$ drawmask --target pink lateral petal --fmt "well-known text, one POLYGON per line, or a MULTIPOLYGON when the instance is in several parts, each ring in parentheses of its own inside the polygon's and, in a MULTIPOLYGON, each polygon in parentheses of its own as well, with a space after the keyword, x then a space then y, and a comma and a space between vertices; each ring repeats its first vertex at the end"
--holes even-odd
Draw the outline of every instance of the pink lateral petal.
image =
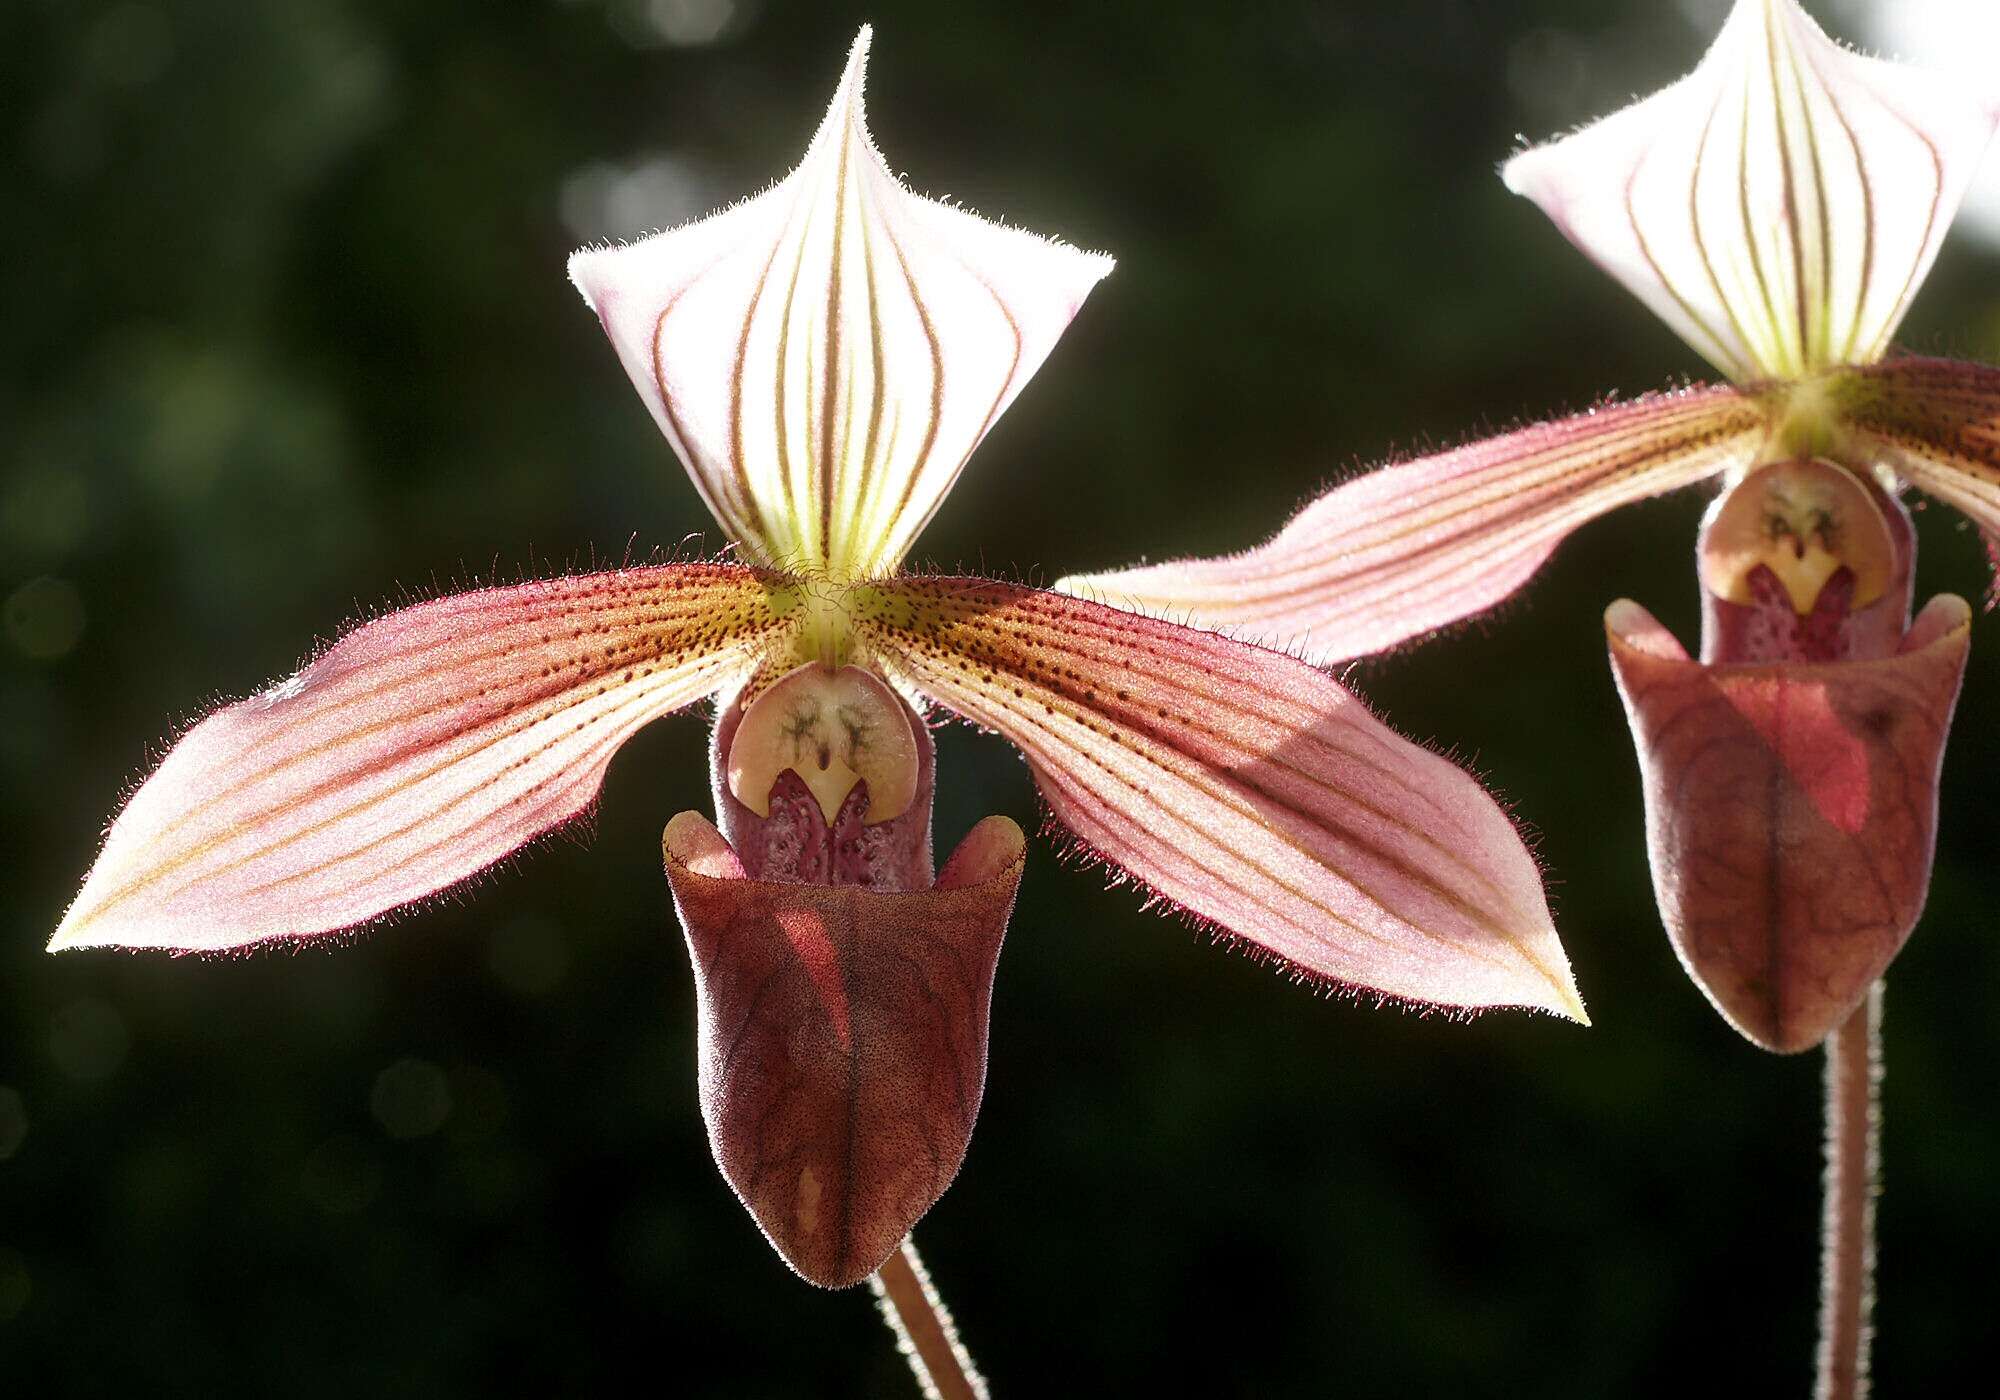
POLYGON ((1393 734, 1332 678, 1297 660, 1222 637, 1062 595, 975 578, 897 579, 856 592, 856 629, 883 672, 976 723, 996 730, 1022 750, 1054 815, 1096 852, 1204 922, 1219 926, 1311 975, 1413 1002, 1452 1007, 1527 1005, 1584 1019, 1532 860, 1509 820, 1477 782, 1445 759, 1393 734))
POLYGON ((1637 603, 1617 602, 1605 614, 1612 661, 1640 755, 1650 856, 1660 913, 1685 968, 1733 1027, 1763 1048, 1787 1054, 1815 1046, 1855 1008, 1906 941, 1922 910, 1930 878, 1942 754, 1968 653, 1970 611, 1962 600, 1944 595, 1919 614, 1898 654, 1881 660, 1710 666, 1691 661, 1672 636, 1637 603))
POLYGON ((1683 487, 1750 460, 1767 428, 1762 403, 1725 386, 1654 395, 1516 431, 1369 473, 1312 501, 1267 544, 1238 555, 1176 562, 1063 579, 1057 589, 1274 643, 1324 664, 1378 652, 1494 606, 1525 583, 1572 530, 1622 505, 1683 487))
POLYGON ((476 591, 409 608, 359 627, 289 680, 211 715, 182 739, 114 821, 100 857, 50 945, 52 949, 108 945, 211 951, 343 929, 455 884, 587 809, 617 748, 643 725, 742 679, 788 626, 768 610, 765 577, 741 566, 667 565, 476 591))
POLYGON ((991 985, 1023 866, 1023 834, 1005 817, 989 817, 970 831, 932 889, 898 892, 750 880, 718 831, 701 815, 686 811, 670 822, 663 839, 667 872, 698 982, 700 1099, 717 1165, 781 1256, 808 1281, 833 1289, 858 1283, 878 1268, 949 1185, 965 1155, 983 1091, 991 985))
POLYGON ((1917 488, 1962 511, 1993 541, 2000 538, 2000 369, 1967 362, 1909 356, 1832 376, 1826 390, 1837 410, 1851 460, 1882 462, 1917 488))

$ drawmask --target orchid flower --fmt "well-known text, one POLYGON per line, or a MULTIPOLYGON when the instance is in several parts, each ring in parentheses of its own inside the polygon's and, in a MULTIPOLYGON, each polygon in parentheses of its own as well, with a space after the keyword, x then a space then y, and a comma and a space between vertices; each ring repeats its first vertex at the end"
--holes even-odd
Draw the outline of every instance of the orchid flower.
POLYGON ((359 625, 288 681, 213 714, 184 736, 125 807, 51 946, 221 950, 319 937, 439 895, 590 808, 614 752, 649 721, 715 696, 713 819, 687 810, 665 827, 664 862, 698 982, 701 1105, 718 1165, 784 1259, 816 1284, 851 1285, 881 1266, 958 1170, 983 1090, 990 984, 1023 867, 1023 833, 1004 816, 981 821, 934 874, 930 826, 937 765, 927 715, 952 713, 1018 747, 1053 818, 1082 851, 1216 934, 1304 980, 1447 1009, 1518 1005, 1584 1019, 1531 857, 1500 807, 1459 767, 1388 730, 1347 689, 1295 657, 1114 607, 1000 581, 903 573, 900 566, 979 441, 1040 365, 1111 261, 914 195, 887 169, 863 122, 864 29, 801 165, 766 193, 675 231, 575 255, 570 270, 663 434, 734 546, 734 561, 637 567, 448 596, 359 625))
POLYGON ((1915 541, 1899 493, 1908 483, 1965 512, 1992 541, 2000 540, 2000 369, 1936 359, 1891 357, 1888 350, 2000 118, 1994 94, 1842 49, 1791 0, 1738 0, 1708 55, 1683 81, 1563 140, 1519 154, 1504 169, 1507 186, 1539 203, 1568 238, 1649 305, 1730 382, 1620 402, 1376 471, 1312 501, 1269 543, 1241 555, 1067 578, 1057 588, 1293 645, 1322 664, 1388 648, 1489 608, 1523 585, 1569 532, 1620 505, 1716 478, 1723 488, 1704 522, 1697 553, 1705 619, 1700 662, 1635 602, 1616 601, 1605 614, 1612 659, 1641 757, 1656 900, 1682 962, 1726 1019, 1753 1042, 1778 1052, 1810 1048, 1854 1012, 1915 926, 1930 879, 1941 757, 1967 654, 1970 610, 1958 597, 1938 597, 1910 621, 1915 541))

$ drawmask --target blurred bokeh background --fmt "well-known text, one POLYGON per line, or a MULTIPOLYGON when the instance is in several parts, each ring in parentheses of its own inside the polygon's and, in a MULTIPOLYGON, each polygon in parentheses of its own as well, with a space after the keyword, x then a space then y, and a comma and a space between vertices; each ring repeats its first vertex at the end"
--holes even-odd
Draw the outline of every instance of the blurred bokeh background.
MULTIPOLYGON (((675 547, 710 524, 562 271, 572 245, 677 222, 767 184, 803 150, 860 20, 878 24, 870 108, 879 143, 916 186, 1121 259, 923 540, 927 558, 1025 577, 1255 543, 1318 486, 1379 457, 1700 372, 1695 358, 1494 178, 1518 136, 1556 132, 1684 72, 1721 19, 1721 0, 941 4, 802 0, 7 0, 0 25, 0 1388, 19 1395, 458 1395, 595 1392, 636 1373, 664 1394, 779 1397, 906 1393, 866 1294, 820 1295, 784 1271, 710 1165, 694 1098, 690 979, 658 866, 659 828, 705 792, 701 722, 662 722, 618 757, 591 842, 557 841, 466 897, 348 946, 226 961, 41 952, 122 794, 180 724, 277 676, 359 611, 440 586, 675 547)), ((1630 594, 1692 638, 1694 495, 1637 508, 1581 532, 1519 602, 1445 641, 1359 667, 1352 679, 1402 727, 1471 759, 1535 829, 1594 1030, 1506 1013, 1465 1025, 1316 998, 1037 851, 1000 968, 986 1108, 964 1172, 919 1236, 999 1394, 1804 1394, 1815 1311, 1820 1066, 1739 1043, 1677 969, 1649 896, 1635 764, 1601 649, 1602 605, 1630 594)), ((2000 1230, 1995 797, 2000 778, 2000 633, 1981 623, 1950 755, 1932 906, 1890 982, 1880 1368, 1888 1394, 1929 1394, 1990 1337, 2000 1230)), ((1921 349, 2000 360, 2000 221, 1972 218, 1953 237, 1903 336, 1921 349)), ((941 735, 940 841, 992 810, 1037 822, 1028 774, 1010 749, 959 727, 941 735)), ((1961 60, 2000 36, 1982 3, 1819 4, 1850 39, 1961 60)), ((1925 589, 1984 593, 1984 551, 1956 516, 1920 511, 1925 589)))

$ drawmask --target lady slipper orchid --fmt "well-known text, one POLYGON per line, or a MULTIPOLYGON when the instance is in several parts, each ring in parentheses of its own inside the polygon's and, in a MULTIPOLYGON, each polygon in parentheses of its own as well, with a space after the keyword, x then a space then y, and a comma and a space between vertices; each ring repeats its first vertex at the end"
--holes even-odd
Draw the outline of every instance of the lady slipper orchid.
POLYGON ((1723 484, 1697 545, 1705 624, 1698 663, 1635 602, 1616 601, 1605 615, 1612 659, 1641 756, 1656 898, 1683 964, 1734 1028, 1768 1050, 1815 1046, 1856 1009, 1913 929, 1930 877, 1941 757, 1967 654, 1970 609, 1940 596, 1910 622, 1915 540, 1899 494, 1907 482, 1958 508, 2000 541, 2000 369, 1935 359, 1889 357, 1888 348, 2000 119, 1995 95, 1841 49, 1791 0, 1738 0, 1711 52, 1683 81, 1570 137, 1514 157, 1503 176, 1732 381, 1616 403, 1370 473, 1311 502, 1270 543, 1241 555, 1067 578, 1057 588, 1262 637, 1293 638, 1300 653, 1325 663, 1391 647, 1497 604, 1529 579, 1568 532, 1620 505, 1718 477, 1723 484))
POLYGON ((1305 980, 1448 1009, 1519 1005, 1584 1019, 1534 865, 1509 819, 1468 774, 1387 728, 1338 683, 1298 658, 1110 606, 1005 582, 898 572, 980 438, 1026 384, 1110 261, 913 195, 886 169, 863 124, 864 29, 802 165, 766 193, 681 229, 575 255, 570 269, 653 416, 735 548, 734 562, 666 564, 475 591, 399 611, 359 626, 284 683, 204 719, 132 797, 51 945, 223 950, 350 929, 451 887, 587 810, 619 745, 655 717, 719 696, 712 754, 714 819, 683 811, 664 830, 665 866, 698 981, 701 1102, 717 1164, 784 1258, 814 1283, 846 1286, 881 1266, 958 1170, 983 1089, 990 982, 1023 865, 1023 833, 1003 816, 981 821, 935 874, 929 833, 937 762, 925 716, 931 706, 998 733, 1021 750, 1053 818, 1091 855, 1195 921, 1305 980))

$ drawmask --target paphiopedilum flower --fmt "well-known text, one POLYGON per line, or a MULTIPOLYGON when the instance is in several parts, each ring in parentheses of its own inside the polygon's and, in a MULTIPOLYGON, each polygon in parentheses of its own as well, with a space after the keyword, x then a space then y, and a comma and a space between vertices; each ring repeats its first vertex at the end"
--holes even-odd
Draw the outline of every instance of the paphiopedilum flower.
POLYGON ((1909 935, 1928 886, 1941 755, 1967 652, 1969 610, 1959 598, 1937 598, 1910 624, 1914 540, 1898 493, 1910 484, 1964 511, 1992 540, 2000 537, 2000 372, 1981 365, 1889 355, 1890 342, 1932 261, 2000 116, 1994 94, 1840 48, 1791 0, 1739 0, 1703 63, 1683 81, 1563 140, 1519 154, 1504 169, 1509 187, 1534 199, 1574 243, 1637 294, 1731 382, 1619 402, 1373 472, 1312 501, 1268 544, 1240 555, 1068 578, 1058 588, 1287 644, 1324 663, 1388 648, 1495 605, 1525 582, 1571 530, 1623 504, 1718 477, 1723 488, 1699 541, 1705 641, 1697 663, 1636 603, 1618 601, 1605 615, 1613 658, 1643 763, 1656 896, 1683 962, 1729 1021, 1758 1044, 1786 1051, 1814 1045, 1857 1004, 1909 935))
POLYGON ((735 561, 632 568, 449 596, 360 625, 286 682, 212 715, 183 737, 118 818, 52 945, 222 950, 349 929, 452 886, 588 809, 618 746, 650 720, 715 696, 713 820, 684 811, 665 828, 665 863, 698 980, 701 1101, 717 1163, 785 1258, 816 1283, 852 1284, 879 1265, 957 1171, 982 1093, 990 982, 1023 865, 1023 833, 1003 816, 980 822, 935 875, 929 833, 937 764, 925 716, 932 706, 999 734, 1021 750, 1053 818, 1087 852, 1193 920, 1306 979, 1440 1008, 1522 1005, 1583 1017, 1533 863, 1509 819, 1469 775, 1384 726, 1333 679, 1294 657, 1090 601, 989 579, 907 575, 898 567, 978 442, 1039 366, 1110 261, 913 195, 885 167, 863 125, 864 32, 801 166, 764 194, 681 229, 575 256, 571 271, 652 413, 733 545, 735 561))

